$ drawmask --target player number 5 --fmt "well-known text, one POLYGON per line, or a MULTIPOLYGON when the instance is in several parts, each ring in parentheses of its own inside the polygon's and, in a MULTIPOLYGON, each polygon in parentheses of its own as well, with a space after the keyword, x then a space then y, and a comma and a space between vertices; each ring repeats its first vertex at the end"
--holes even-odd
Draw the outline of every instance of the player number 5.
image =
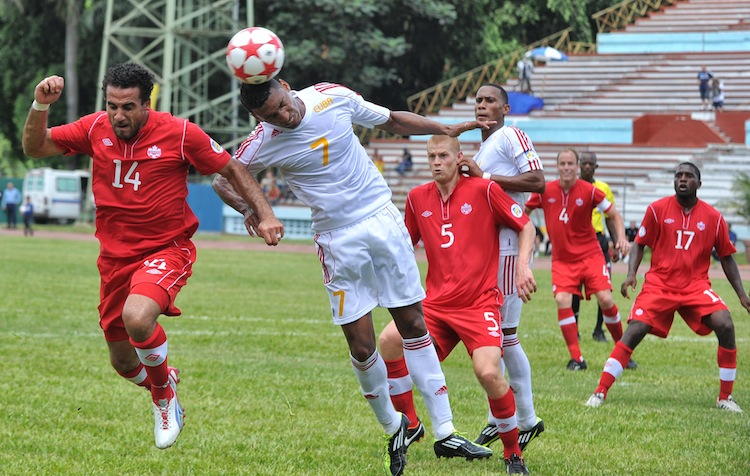
POLYGON ((449 230, 452 226, 452 224, 443 224, 441 230, 441 236, 448 237, 448 242, 440 244, 441 248, 449 248, 454 242, 455 238, 453 233, 449 230))

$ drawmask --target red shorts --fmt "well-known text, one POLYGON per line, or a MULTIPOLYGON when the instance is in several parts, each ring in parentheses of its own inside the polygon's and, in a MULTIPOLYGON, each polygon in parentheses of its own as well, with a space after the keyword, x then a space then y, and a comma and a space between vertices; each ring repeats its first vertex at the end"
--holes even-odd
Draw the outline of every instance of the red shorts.
POLYGON ((728 309, 725 303, 710 287, 709 282, 692 287, 684 292, 666 291, 645 285, 635 300, 627 321, 635 320, 643 322, 652 327, 650 333, 659 337, 666 338, 671 328, 675 312, 678 312, 685 322, 696 334, 704 336, 713 331, 702 322, 702 318, 715 312, 728 309))
POLYGON ((612 287, 610 277, 609 270, 605 261, 603 254, 597 253, 578 262, 563 262, 555 260, 552 261, 552 282, 553 294, 564 292, 582 296, 581 287, 583 286, 586 299, 590 299, 590 296, 600 291, 607 290, 611 291, 612 287))
POLYGON ((158 303, 163 303, 162 313, 169 316, 176 316, 182 313, 174 304, 176 296, 192 273, 192 266, 196 258, 196 250, 190 239, 174 240, 171 245, 149 254, 125 259, 104 257, 100 256, 97 262, 101 278, 99 311, 100 317, 100 325, 107 341, 120 341, 129 339, 122 318, 122 311, 126 300, 136 286, 139 288, 133 294, 140 294, 151 298, 158 303))
POLYGON ((502 347, 502 338, 499 291, 492 293, 484 293, 486 298, 481 300, 478 305, 468 308, 449 308, 435 307, 423 303, 426 326, 434 342, 438 356, 441 362, 446 358, 460 341, 464 343, 469 355, 473 355, 474 349, 487 346, 502 347))

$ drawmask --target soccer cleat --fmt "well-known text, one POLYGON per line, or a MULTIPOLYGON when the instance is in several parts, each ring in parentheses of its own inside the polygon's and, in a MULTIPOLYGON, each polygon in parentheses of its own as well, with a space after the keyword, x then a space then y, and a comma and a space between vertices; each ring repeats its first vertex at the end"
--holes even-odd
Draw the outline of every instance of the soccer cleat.
POLYGON ((491 457, 493 453, 491 449, 474 443, 458 433, 454 433, 447 437, 434 443, 434 450, 437 458, 444 457, 448 458, 459 457, 465 458, 468 462, 475 459, 482 459, 491 457))
POLYGON ((418 421, 418 425, 414 428, 407 429, 405 441, 405 446, 408 448, 413 443, 417 442, 423 438, 425 434, 425 428, 421 421, 418 421))
POLYGON ((598 392, 591 395, 585 404, 586 406, 595 408, 600 406, 604 403, 605 397, 604 393, 600 392, 598 392))
POLYGON ((604 332, 600 327, 599 329, 595 329, 592 334, 592 337, 595 341, 600 342, 607 342, 608 340, 604 332))
POLYGON ((155 425, 154 429, 155 443, 158 448, 163 449, 170 447, 175 442, 183 427, 184 423, 183 419, 184 412, 178 401, 176 390, 176 380, 173 380, 172 373, 170 370, 170 385, 172 389, 172 397, 167 399, 161 399, 157 402, 152 402, 154 413, 155 425))
POLYGON ((180 370, 178 368, 172 367, 168 367, 168 371, 169 371, 168 375, 170 383, 176 391, 176 387, 180 382, 180 380, 179 376, 180 370))
POLYGON ((497 425, 492 424, 488 423, 481 431, 479 435, 475 440, 476 444, 484 446, 488 446, 493 443, 499 439, 497 425))
POLYGON ((720 399, 722 400, 717 399, 717 403, 716 404, 718 409, 730 411, 732 412, 743 413, 743 411, 740 406, 736 403, 731 395, 726 399, 720 399))
POLYGON ((401 476, 404 472, 406 464, 406 449, 407 451, 406 438, 410 422, 408 417, 399 412, 401 419, 401 425, 394 435, 385 435, 387 442, 386 451, 384 461, 384 467, 387 474, 394 476, 401 476))
POLYGON ((524 460, 515 453, 510 456, 511 457, 505 459, 506 470, 508 475, 529 475, 529 471, 525 464, 524 460))
POLYGON ((535 425, 531 429, 527 430, 518 430, 518 441, 521 451, 523 452, 528 443, 533 439, 543 432, 545 428, 544 423, 538 416, 535 425))
POLYGON ((572 359, 568 362, 567 366, 567 370, 574 371, 578 371, 585 370, 587 369, 587 365, 584 359, 582 357, 580 362, 574 359, 572 359))
POLYGON ((634 370, 638 368, 638 364, 631 358, 626 365, 626 367, 624 368, 634 370))

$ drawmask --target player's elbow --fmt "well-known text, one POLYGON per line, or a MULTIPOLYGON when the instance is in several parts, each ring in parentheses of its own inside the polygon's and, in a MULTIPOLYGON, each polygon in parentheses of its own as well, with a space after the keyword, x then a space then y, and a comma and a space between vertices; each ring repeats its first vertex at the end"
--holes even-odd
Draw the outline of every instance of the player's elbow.
POLYGON ((212 185, 215 192, 221 196, 221 192, 226 189, 228 181, 223 175, 218 174, 213 178, 212 185))

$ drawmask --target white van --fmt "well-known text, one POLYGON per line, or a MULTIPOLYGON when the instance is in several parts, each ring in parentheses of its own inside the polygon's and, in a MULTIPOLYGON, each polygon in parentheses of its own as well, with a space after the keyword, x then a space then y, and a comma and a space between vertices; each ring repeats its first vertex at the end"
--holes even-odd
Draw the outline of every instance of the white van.
POLYGON ((43 223, 53 221, 60 223, 72 223, 79 218, 85 203, 85 196, 90 178, 90 173, 85 170, 59 170, 45 167, 29 170, 24 177, 23 190, 23 202, 29 196, 33 207, 35 221, 43 223))

